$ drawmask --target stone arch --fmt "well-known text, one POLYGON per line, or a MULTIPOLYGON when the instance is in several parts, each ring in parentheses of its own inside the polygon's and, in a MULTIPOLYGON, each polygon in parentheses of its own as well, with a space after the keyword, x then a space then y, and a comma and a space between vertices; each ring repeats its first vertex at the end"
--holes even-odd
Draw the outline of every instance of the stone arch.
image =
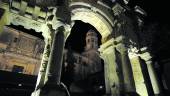
MULTIPOLYGON (((123 92, 133 92, 135 91, 132 84, 133 80, 133 77, 127 75, 131 75, 131 70, 128 65, 127 61, 128 57, 127 54, 127 49, 125 45, 124 37, 128 37, 127 35, 134 37, 135 34, 131 34, 131 30, 127 29, 129 26, 121 26, 123 25, 127 25, 127 23, 123 21, 129 18, 120 13, 125 12, 125 10, 135 12, 122 4, 116 3, 116 0, 114 3, 109 0, 63 0, 66 1, 70 1, 71 17, 72 21, 76 20, 80 20, 84 22, 88 23, 94 26, 100 33, 104 42, 100 48, 100 52, 102 52, 103 57, 107 62, 107 71, 106 78, 108 78, 108 87, 111 91, 110 94, 114 95, 119 96, 119 91, 118 93, 120 87, 118 82, 119 79, 115 82, 116 77, 118 72, 115 66, 117 62, 115 61, 116 57, 120 58, 122 62, 117 63, 122 64, 122 66, 124 81, 128 81, 122 83, 123 87, 124 87, 123 92), (117 38, 110 37, 110 33, 116 32, 121 35, 125 30, 127 34, 123 37, 117 38), (118 18, 114 19, 114 15, 119 15, 118 18), (112 3, 108 5, 105 3, 106 1, 112 3), (119 53, 120 56, 116 56, 116 52, 119 53), (117 29, 113 31, 113 29, 116 26, 117 29), (106 38, 109 37, 109 40, 106 38)), ((44 86, 44 78, 46 71, 46 67, 48 62, 49 53, 51 52, 50 48, 52 39, 50 33, 54 33, 57 37, 59 35, 62 37, 66 36, 64 39, 68 36, 69 30, 64 30, 63 26, 67 28, 66 23, 69 23, 64 19, 69 19, 70 10, 63 10, 68 8, 67 4, 63 5, 56 6, 50 7, 55 10, 48 10, 48 12, 40 10, 42 6, 37 6, 36 3, 33 5, 36 5, 35 8, 31 8, 31 6, 28 6, 28 2, 24 0, 19 0, 20 2, 14 0, 11 2, 2 2, 5 0, 0 0, 0 9, 4 9, 3 15, 0 19, 0 30, 4 25, 8 25, 11 23, 15 25, 21 25, 25 27, 23 28, 29 29, 33 29, 37 32, 43 32, 43 35, 46 39, 46 44, 45 48, 48 49, 44 51, 44 58, 42 64, 42 70, 39 76, 41 80, 38 79, 36 90, 41 88, 41 86, 44 86), (59 30, 65 34, 57 34, 59 30), (60 13, 59 16, 55 14, 56 12, 60 13), (49 28, 48 24, 53 27, 49 28), (62 9, 57 11, 57 8, 62 9), (53 18, 47 18, 51 16, 53 18), (12 3, 12 8, 11 6, 12 3), (40 80, 40 84, 39 83, 40 80)), ((159 94, 160 91, 152 65, 152 62, 150 54, 146 49, 140 49, 141 53, 136 52, 132 52, 135 57, 131 58, 132 64, 137 62, 139 69, 140 69, 139 55, 143 59, 144 59, 147 65, 149 71, 149 75, 152 77, 151 80, 152 85, 155 94, 159 94)), ((139 85, 137 89, 141 89, 140 94, 144 94, 143 90, 148 91, 144 89, 145 85, 145 81, 141 80, 138 84, 139 85)), ((52 0, 52 2, 48 4, 43 2, 48 0, 40 0, 42 4, 47 4, 48 8, 54 2, 59 0, 52 0)), ((53 71, 54 79, 56 76, 56 70, 53 71)), ((63 41, 57 43, 57 46, 63 44, 63 41)), ((131 20, 127 20, 128 23, 134 23, 129 21, 131 20)), ((58 55, 62 57, 62 52, 58 55)), ((139 22, 142 23, 142 20, 139 19, 139 22)), ((142 74, 141 70, 137 72, 142 74)), ((59 59, 57 62, 61 64, 59 59)), ((141 78, 144 75, 140 75, 141 78)), ((130 13, 132 15, 136 15, 130 13)), ((134 24, 131 25, 134 26, 134 24)), ((57 2, 60 3, 62 2, 57 2)), ((35 95, 38 96, 40 95, 35 95)))
MULTIPOLYGON (((101 35, 102 37, 102 41, 103 41, 111 34, 113 30, 112 28, 113 24, 112 17, 111 18, 107 16, 109 16, 112 14, 108 15, 103 11, 98 8, 99 6, 95 6, 91 5, 90 3, 84 2, 73 2, 70 4, 71 12, 71 21, 74 22, 76 20, 80 20, 86 23, 88 23, 95 27, 101 35)), ((100 6, 100 7, 104 7, 102 6, 100 6)))
MULTIPOLYGON (((103 54, 103 57, 101 53, 101 57, 104 61, 105 65, 104 70, 105 70, 104 75, 105 73, 105 78, 106 94, 112 94, 116 95, 120 94, 119 91, 120 91, 118 87, 119 87, 120 83, 119 82, 119 77, 116 71, 117 62, 116 64, 113 59, 112 61, 111 58, 115 58, 114 53, 114 51, 113 42, 106 45, 105 42, 109 41, 106 39, 112 34, 114 25, 114 15, 112 11, 111 7, 107 6, 108 7, 98 4, 95 5, 90 2, 84 2, 80 1, 82 2, 71 2, 70 6, 71 12, 71 20, 73 23, 74 25, 74 21, 79 20, 83 22, 88 23, 93 26, 95 27, 102 37, 102 45, 107 46, 113 46, 108 48, 110 53, 108 53, 109 55, 103 54), (117 87, 112 87, 112 86, 116 86, 117 87), (109 56, 111 57, 110 59, 109 57, 109 56)), ((102 53, 104 51, 102 50, 98 50, 102 53)), ((108 49, 103 49, 107 51, 108 51, 108 49)))

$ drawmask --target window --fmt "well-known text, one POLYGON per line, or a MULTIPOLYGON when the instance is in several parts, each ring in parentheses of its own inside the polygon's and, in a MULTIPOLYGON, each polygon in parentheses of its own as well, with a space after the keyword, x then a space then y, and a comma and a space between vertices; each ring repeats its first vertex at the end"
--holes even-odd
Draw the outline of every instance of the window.
POLYGON ((13 42, 15 42, 16 43, 18 39, 18 38, 15 37, 13 42))
POLYGON ((14 65, 12 69, 12 72, 21 73, 23 72, 24 68, 23 66, 14 65))
POLYGON ((82 59, 80 55, 79 58, 77 59, 79 59, 78 63, 81 63, 82 59))
POLYGON ((87 41, 89 44, 90 40, 90 39, 88 39, 87 41))
POLYGON ((94 42, 94 38, 92 38, 92 42, 94 42))

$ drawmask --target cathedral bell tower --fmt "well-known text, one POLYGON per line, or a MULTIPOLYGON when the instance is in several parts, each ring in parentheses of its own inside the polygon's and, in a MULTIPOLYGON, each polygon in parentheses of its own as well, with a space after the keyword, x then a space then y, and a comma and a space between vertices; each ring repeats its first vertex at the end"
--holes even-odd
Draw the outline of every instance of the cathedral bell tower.
POLYGON ((89 30, 86 35, 86 45, 85 50, 87 51, 92 49, 93 50, 97 50, 98 48, 98 42, 97 33, 93 30, 89 30))

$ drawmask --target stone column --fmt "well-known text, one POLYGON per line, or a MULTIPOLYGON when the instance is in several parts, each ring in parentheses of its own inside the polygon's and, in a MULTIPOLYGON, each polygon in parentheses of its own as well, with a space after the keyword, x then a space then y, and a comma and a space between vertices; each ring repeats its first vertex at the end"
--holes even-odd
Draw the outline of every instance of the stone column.
POLYGON ((52 45, 50 44, 51 42, 48 41, 48 43, 46 41, 46 44, 44 54, 42 64, 40 68, 40 70, 36 87, 36 89, 34 93, 32 93, 32 96, 65 96, 65 93, 61 87, 63 87, 60 84, 61 71, 62 67, 63 47, 64 49, 64 27, 62 26, 63 27, 59 27, 57 31, 56 30, 53 37, 52 37, 52 45))
POLYGON ((153 67, 152 62, 151 60, 147 61, 146 62, 147 66, 149 75, 150 75, 150 78, 153 89, 155 95, 159 95, 160 93, 160 85, 159 85, 157 76, 153 67))
POLYGON ((105 86, 106 94, 110 94, 111 92, 109 78, 108 76, 109 72, 108 68, 107 57, 106 56, 102 56, 102 58, 104 61, 104 72, 105 82, 105 86))
POLYGON ((118 46, 117 44, 116 51, 117 49, 120 55, 119 58, 120 58, 120 62, 122 70, 123 77, 124 87, 125 94, 128 93, 135 93, 136 90, 135 89, 134 79, 133 76, 132 69, 128 55, 127 50, 124 44, 119 44, 118 46))
POLYGON ((40 66, 38 75, 36 85, 35 90, 32 94, 31 96, 39 96, 40 94, 41 89, 44 85, 45 76, 48 62, 50 52, 50 48, 51 44, 49 43, 51 43, 50 38, 47 37, 49 36, 44 36, 45 40, 43 41, 45 41, 45 45, 43 55, 41 62, 41 65, 40 66))
POLYGON ((144 68, 141 68, 145 66, 142 62, 139 56, 138 55, 138 50, 135 49, 135 50, 131 48, 132 49, 129 49, 128 53, 130 60, 133 72, 134 79, 135 83, 136 91, 140 96, 148 96, 152 95, 148 93, 150 93, 150 91, 148 87, 148 81, 146 80, 147 76, 146 78, 147 73, 146 75, 147 72, 143 72, 147 70, 144 70, 144 68))
POLYGON ((141 58, 144 60, 145 60, 147 67, 148 71, 152 86, 155 96, 156 96, 160 95, 161 91, 157 76, 153 67, 151 58, 152 58, 149 52, 144 52, 146 53, 141 54, 141 58))
POLYGON ((36 90, 40 88, 44 85, 44 81, 47 67, 49 55, 50 53, 50 44, 49 39, 45 39, 45 45, 43 55, 41 62, 41 64, 38 75, 37 79, 36 88, 35 87, 36 90))
POLYGON ((105 78, 106 94, 110 96, 120 96, 120 86, 119 77, 117 71, 118 66, 117 65, 116 61, 115 52, 114 48, 113 39, 110 40, 101 45, 99 50, 102 58, 104 61, 104 66, 105 78))
POLYGON ((55 32, 53 39, 53 41, 50 55, 48 64, 46 73, 45 82, 48 84, 56 84, 54 85, 58 84, 59 86, 60 82, 61 75, 62 65, 63 52, 64 46, 64 28, 63 26, 58 28, 58 32, 55 32))

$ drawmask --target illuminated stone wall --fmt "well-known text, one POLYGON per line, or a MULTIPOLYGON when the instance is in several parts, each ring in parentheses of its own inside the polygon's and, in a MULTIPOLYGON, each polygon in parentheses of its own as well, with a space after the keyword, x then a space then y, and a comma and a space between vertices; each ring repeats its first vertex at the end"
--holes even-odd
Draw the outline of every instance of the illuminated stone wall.
MULTIPOLYGON (((2 8, 5 8, 5 13, 1 19, 0 23, 0 27, 6 24, 22 25, 27 29, 32 29, 38 32, 43 32, 43 35, 47 42, 46 43, 50 45, 44 53, 44 60, 42 63, 42 69, 40 72, 38 81, 37 86, 40 80, 41 86, 45 85, 44 78, 47 77, 48 72, 46 71, 47 67, 49 52, 51 46, 51 42, 53 38, 52 34, 61 26, 64 26, 67 31, 63 33, 68 36, 70 27, 71 25, 67 22, 71 20, 73 25, 75 20, 80 20, 86 23, 93 25, 99 32, 102 36, 102 43, 101 47, 99 51, 101 56, 104 60, 105 64, 105 74, 106 88, 107 94, 111 94, 116 96, 120 96, 121 93, 135 92, 142 96, 148 96, 145 82, 141 67, 137 57, 141 57, 147 64, 148 71, 150 80, 152 84, 152 89, 154 90, 154 94, 159 94, 160 92, 159 88, 154 71, 150 54, 147 50, 141 54, 139 51, 142 51, 139 44, 137 34, 140 34, 140 31, 138 29, 140 24, 136 21, 141 21, 137 18, 137 14, 141 13, 142 10, 134 8, 134 10, 129 8, 126 4, 120 4, 113 0, 109 4, 103 1, 105 0, 72 0, 69 6, 63 6, 52 7, 51 0, 45 4, 42 0, 33 0, 35 1, 39 1, 39 3, 43 3, 46 5, 50 4, 45 12, 40 7, 44 6, 37 6, 34 2, 35 8, 31 7, 27 1, 23 0, 19 1, 13 0, 12 4, 9 8, 9 4, 3 2, 2 8), (61 10, 66 9, 69 7, 69 10, 61 10), (136 83, 134 87, 132 83, 136 83), (120 58, 121 62, 118 62, 119 60, 120 58), (130 58, 130 64, 128 63, 130 58)), ((35 42, 29 40, 34 40, 34 38, 28 39, 26 34, 21 38, 23 41, 11 44, 9 40, 9 45, 1 44, 2 49, 1 53, 6 53, 4 49, 8 49, 8 51, 15 53, 15 54, 5 54, 1 54, 0 56, 8 59, 1 59, 5 63, 11 62, 8 60, 12 60, 11 63, 20 62, 18 65, 23 64, 22 66, 26 65, 25 63, 21 63, 22 61, 13 60, 16 54, 19 54, 15 57, 19 58, 23 57, 23 51, 26 57, 33 58, 35 59, 32 44, 35 42), (22 44, 26 42, 28 43, 28 45, 22 44)), ((12 41, 19 37, 18 33, 14 33, 15 36, 12 41)), ((33 65, 32 67, 28 67, 29 70, 33 69, 33 65)), ((58 69, 56 67, 53 71, 58 69)), ((56 47, 60 49, 62 47, 56 47)), ((34 64, 32 63, 27 65, 29 65, 34 64)), ((32 71, 27 71, 28 73, 32 71)), ((23 60, 23 62, 27 60, 23 60)), ((55 0, 53 1, 59 1, 55 0)))
POLYGON ((14 66, 18 66, 18 68, 24 68, 22 69, 17 69, 19 70, 23 71, 19 73, 21 73, 33 75, 37 75, 38 74, 38 70, 40 66, 41 61, 41 57, 43 52, 44 43, 43 40, 39 39, 39 38, 28 34, 14 29, 9 27, 4 27, 4 29, 0 36, 0 64, 1 64, 0 68, 1 70, 10 71, 14 71, 14 66))
POLYGON ((0 9, 0 34, 2 32, 3 28, 3 27, 5 24, 6 19, 5 14, 6 16, 5 11, 5 10, 1 8, 0 9))

